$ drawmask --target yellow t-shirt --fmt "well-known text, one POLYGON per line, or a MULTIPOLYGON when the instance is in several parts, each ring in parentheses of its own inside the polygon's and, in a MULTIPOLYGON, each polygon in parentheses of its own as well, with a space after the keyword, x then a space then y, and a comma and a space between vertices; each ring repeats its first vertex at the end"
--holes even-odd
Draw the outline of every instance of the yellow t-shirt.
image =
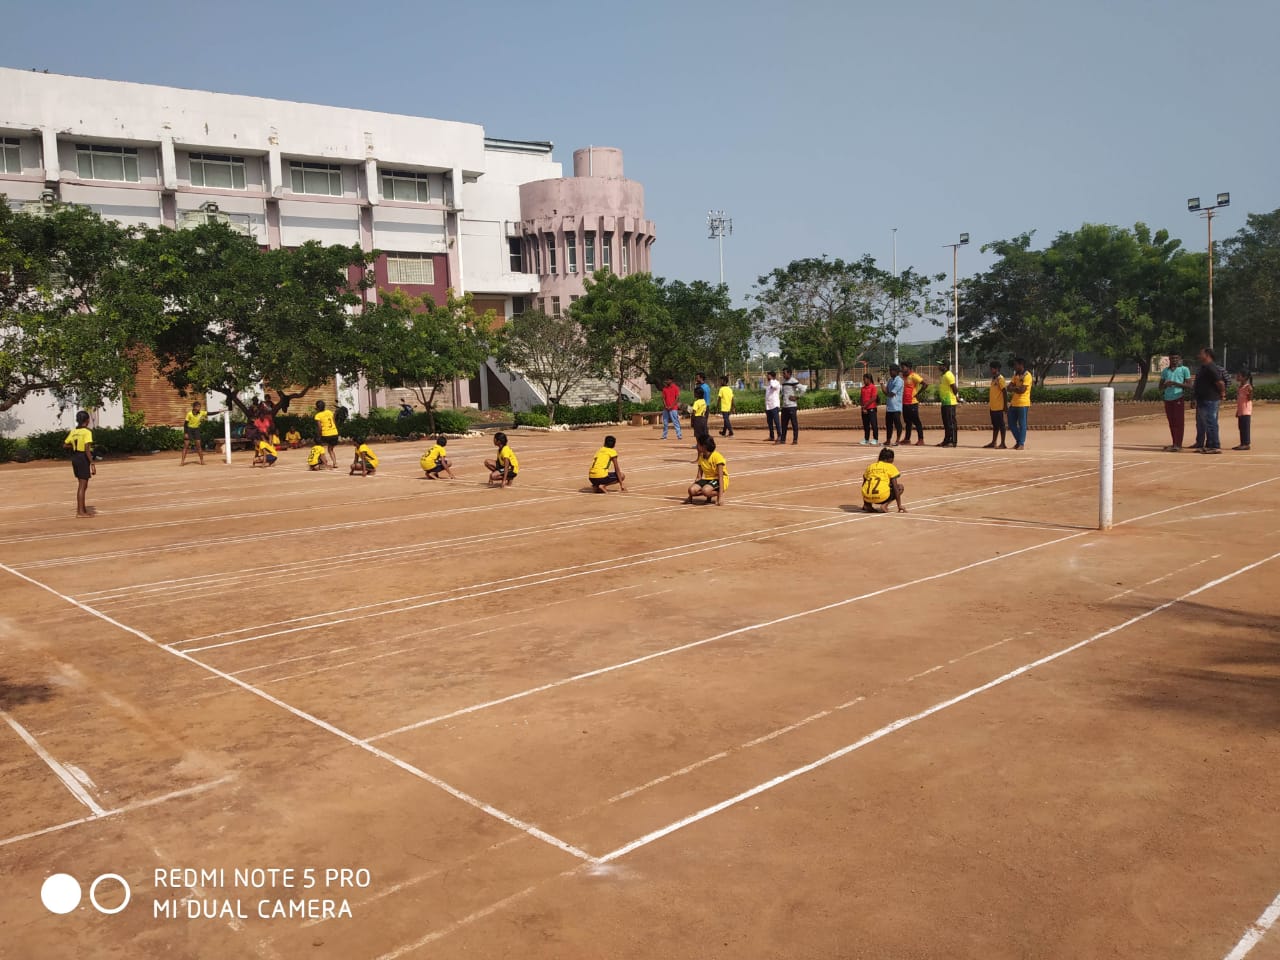
POLYGON ((338 431, 335 421, 333 412, 328 410, 316 412, 314 418, 321 430, 321 435, 326 437, 338 435, 338 431))
POLYGON ((891 480, 900 476, 900 472, 893 464, 882 461, 876 461, 868 466, 864 472, 861 491, 864 501, 878 504, 887 502, 891 496, 891 480))
POLYGON ((617 456, 617 449, 603 445, 595 454, 589 473, 589 478, 601 479, 608 476, 613 461, 617 456))
POLYGON ((692 416, 705 416, 707 412, 707 402, 700 396, 694 400, 691 408, 692 416))
POLYGON ((1023 393, 1019 394, 1015 392, 1011 393, 1010 402, 1010 407, 1029 407, 1031 403, 1032 374, 1028 371, 1021 374, 1014 373, 1011 382, 1011 386, 1025 385, 1027 389, 1023 393))
POLYGON ((1005 396, 1006 380, 1002 375, 998 375, 991 380, 989 388, 989 410, 995 412, 1002 412, 1005 408, 1005 396))
POLYGON ((287 433, 285 438, 287 443, 296 443, 300 442, 302 438, 300 433, 296 430, 292 430, 287 433))
POLYGON ((430 470, 435 468, 441 459, 445 458, 446 454, 446 449, 439 444, 434 444, 427 453, 422 456, 420 460, 420 466, 425 471, 430 470))
POLYGON ((729 474, 725 457, 718 450, 706 456, 699 455, 698 463, 701 474, 702 480, 717 480, 717 466, 723 467, 723 486, 727 488, 729 481, 729 474))
POLYGON ((198 428, 207 418, 207 412, 203 410, 197 412, 189 411, 185 414, 185 423, 187 428, 198 428))
POLYGON ((920 400, 921 388, 925 380, 918 374, 913 371, 906 379, 913 385, 913 399, 910 403, 918 404, 920 400))
POLYGON ((731 412, 733 404, 734 392, 731 387, 726 385, 719 388, 718 392, 720 412, 725 413, 731 412))
POLYGON ((518 460, 512 449, 509 445, 504 445, 500 450, 498 456, 498 461, 500 468, 504 459, 508 461, 510 470, 513 475, 519 472, 519 465, 518 460))
POLYGON ((357 447, 356 452, 357 457, 364 460, 369 467, 376 469, 379 463, 378 457, 376 455, 367 444, 362 443, 357 447))
POLYGON ((957 402, 957 396, 950 388, 956 384, 956 379, 954 373, 948 370, 943 373, 941 379, 938 390, 940 401, 942 405, 955 405, 957 402))
POLYGON ((93 440, 92 432, 87 428, 76 427, 72 429, 68 434, 64 442, 70 444, 74 452, 86 452, 88 446, 92 444, 93 440))
POLYGON ((272 456, 278 456, 278 448, 271 442, 264 439, 260 439, 257 444, 257 448, 258 452, 264 454, 272 456))
POLYGON ((322 445, 316 444, 311 447, 308 455, 307 466, 316 466, 320 464, 322 458, 325 453, 325 449, 322 445))

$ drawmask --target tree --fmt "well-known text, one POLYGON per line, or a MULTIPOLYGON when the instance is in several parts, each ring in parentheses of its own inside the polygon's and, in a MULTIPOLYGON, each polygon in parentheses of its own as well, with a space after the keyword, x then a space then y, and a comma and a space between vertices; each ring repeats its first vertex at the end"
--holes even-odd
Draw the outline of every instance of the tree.
POLYGON ((505 367, 519 371, 542 390, 547 399, 548 422, 554 426, 557 407, 561 398, 596 372, 597 360, 588 346, 586 336, 578 323, 568 316, 552 317, 540 311, 529 311, 514 318, 505 325, 501 344, 497 352, 497 360, 505 367))
POLYGON ((689 282, 657 280, 665 310, 664 329, 650 331, 647 371, 649 382, 655 385, 663 384, 667 376, 683 381, 696 372, 740 370, 745 362, 752 333, 750 315, 746 309, 733 308, 727 284, 712 285, 704 281, 689 282))
POLYGON ((622 277, 602 268, 592 278, 584 281, 585 294, 570 307, 570 317, 582 326, 590 351, 616 386, 617 419, 623 418, 624 391, 628 380, 648 379, 652 344, 660 337, 670 335, 669 314, 660 286, 650 274, 636 273, 622 277))
POLYGON ((217 391, 247 414, 240 394, 263 387, 273 410, 287 411, 291 402, 330 382, 336 374, 355 376, 359 359, 353 328, 353 311, 364 306, 362 291, 372 283, 371 256, 356 247, 324 246, 312 241, 295 249, 261 250, 253 239, 217 221, 185 230, 149 229, 133 248, 132 281, 151 298, 153 310, 169 321, 153 346, 163 374, 178 391, 217 391))
POLYGON ((133 381, 132 352, 155 333, 162 319, 122 288, 118 265, 132 239, 130 231, 84 207, 49 203, 39 212, 15 212, 0 194, 0 411, 8 410, 34 394, 46 392, 61 401, 90 406, 121 396, 133 381))
POLYGON ((1085 345, 1091 326, 1091 315, 1080 298, 1071 291, 1065 281, 1061 250, 1031 250, 1032 231, 982 246, 982 252, 994 252, 999 258, 990 269, 971 278, 962 285, 961 310, 966 341, 989 354, 1005 354, 1025 357, 1036 383, 1042 383, 1052 366, 1067 359, 1085 345))
POLYGON ((1223 341, 1234 349, 1244 350, 1252 368, 1257 369, 1263 359, 1276 360, 1280 355, 1280 209, 1264 214, 1249 214, 1244 228, 1221 245, 1225 263, 1216 278, 1220 295, 1223 341))
POLYGON ((450 288, 444 304, 437 305, 430 296, 412 297, 400 291, 383 292, 380 303, 359 318, 358 329, 361 346, 359 361, 371 385, 411 388, 428 413, 430 431, 435 432, 435 399, 444 385, 458 378, 474 376, 492 353, 499 337, 494 328, 496 313, 491 310, 482 315, 475 314, 470 293, 458 298, 450 288))

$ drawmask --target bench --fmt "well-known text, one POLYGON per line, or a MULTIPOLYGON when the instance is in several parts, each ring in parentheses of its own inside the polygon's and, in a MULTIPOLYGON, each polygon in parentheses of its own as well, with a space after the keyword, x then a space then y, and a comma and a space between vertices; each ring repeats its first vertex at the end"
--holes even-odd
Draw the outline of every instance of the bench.
MULTIPOLYGON (((233 437, 231 440, 231 446, 232 450, 243 449, 247 450, 254 448, 255 442, 242 437, 238 438, 233 437)), ((224 439, 220 439, 216 440, 214 450, 218 453, 222 453, 224 449, 224 439)))
POLYGON ((662 420, 663 413, 659 411, 652 411, 650 412, 634 412, 631 416, 631 426, 656 425, 662 420))

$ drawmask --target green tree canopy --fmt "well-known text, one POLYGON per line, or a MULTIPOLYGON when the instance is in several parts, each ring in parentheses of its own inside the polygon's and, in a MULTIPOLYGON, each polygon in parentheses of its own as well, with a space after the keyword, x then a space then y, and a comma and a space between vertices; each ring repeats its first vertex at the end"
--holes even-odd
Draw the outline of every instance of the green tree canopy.
POLYGON ((1221 245, 1226 262, 1215 278, 1221 309, 1218 315, 1224 343, 1230 349, 1244 351, 1252 368, 1257 369, 1263 361, 1280 359, 1280 209, 1268 213, 1248 215, 1246 226, 1221 245))
POLYGON ((584 281, 585 295, 570 306, 570 317, 582 326, 588 346, 599 366, 614 382, 618 419, 623 417, 624 392, 628 381, 650 379, 650 365, 655 341, 671 335, 670 316, 661 287, 650 274, 636 273, 623 277, 603 269, 584 281))
POLYGON ((703 281, 686 282, 659 280, 658 284, 666 314, 662 329, 651 331, 647 376, 652 385, 662 384, 668 376, 684 382, 697 372, 720 373, 740 370, 745 362, 752 332, 749 311, 733 307, 727 285, 713 285, 703 281))
POLYGON ((530 311, 514 317, 503 328, 503 336, 496 355, 500 365, 518 371, 541 389, 547 398, 548 420, 554 425, 557 407, 562 397, 593 375, 597 369, 597 359, 588 345, 586 336, 579 323, 566 314, 555 318, 540 311, 530 311))

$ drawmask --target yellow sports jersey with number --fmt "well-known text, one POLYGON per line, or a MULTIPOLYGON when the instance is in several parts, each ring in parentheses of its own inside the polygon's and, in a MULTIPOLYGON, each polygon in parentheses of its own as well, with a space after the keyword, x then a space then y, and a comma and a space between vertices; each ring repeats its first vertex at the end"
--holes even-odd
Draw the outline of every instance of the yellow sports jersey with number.
POLYGON ((724 413, 730 412, 732 408, 734 396, 734 392, 731 387, 726 385, 719 388, 718 392, 720 411, 724 413))
POLYGON ((717 480, 717 466, 723 467, 723 486, 727 488, 729 481, 729 474, 725 457, 718 450, 707 455, 699 457, 698 463, 701 474, 702 480, 717 480))
POLYGON ((878 504, 887 502, 892 495, 891 481, 900 476, 900 472, 893 464, 882 461, 878 461, 868 466, 864 472, 861 490, 864 501, 878 504))
POLYGON ((913 372, 906 378, 913 385, 913 398, 912 403, 919 404, 924 379, 918 374, 913 372))
POLYGON ((420 460, 420 466, 424 471, 433 469, 438 465, 439 461, 446 456, 446 451, 444 447, 439 444, 434 444, 427 453, 422 456, 420 460))
POLYGON ((259 440, 257 444, 257 449, 259 453, 271 456, 278 456, 278 449, 274 444, 266 440, 259 440))
POLYGON ((518 473, 519 467, 518 459, 509 445, 505 445, 500 449, 498 457, 500 467, 503 460, 508 461, 509 469, 513 474, 518 473))
POLYGON ((699 396, 694 401, 691 408, 692 416, 705 416, 707 413, 707 402, 699 396))
POLYGON ((199 427, 207 418, 207 412, 202 410, 197 412, 190 411, 186 413, 185 418, 186 427, 194 429, 199 427))
POLYGON ((1003 376, 997 375, 991 382, 989 388, 989 410, 995 412, 1002 412, 1005 408, 1005 395, 1006 381, 1003 376))
POLYGON ((616 448, 602 446, 595 454, 589 473, 589 478, 600 479, 608 476, 613 461, 617 456, 616 448))
POLYGON ((321 435, 326 437, 337 436, 338 432, 333 413, 328 410, 316 412, 314 418, 320 429, 321 435))
POLYGON ((365 461, 368 466, 372 468, 377 468, 379 462, 376 455, 367 444, 360 444, 357 448, 356 453, 359 458, 365 461))
POLYGON ((93 440, 92 432, 87 428, 76 427, 70 431, 65 439, 64 443, 69 444, 74 452, 86 452, 88 446, 92 444, 93 440))
POLYGON ((1014 374, 1012 381, 1012 386, 1025 385, 1026 390, 1020 394, 1016 392, 1012 393, 1010 400, 1010 407, 1029 407, 1031 404, 1031 396, 1032 376, 1030 372, 1025 372, 1022 374, 1014 374))
POLYGON ((325 453, 325 448, 321 445, 317 444, 312 446, 310 449, 307 462, 308 466, 316 466, 320 464, 321 460, 325 453))

